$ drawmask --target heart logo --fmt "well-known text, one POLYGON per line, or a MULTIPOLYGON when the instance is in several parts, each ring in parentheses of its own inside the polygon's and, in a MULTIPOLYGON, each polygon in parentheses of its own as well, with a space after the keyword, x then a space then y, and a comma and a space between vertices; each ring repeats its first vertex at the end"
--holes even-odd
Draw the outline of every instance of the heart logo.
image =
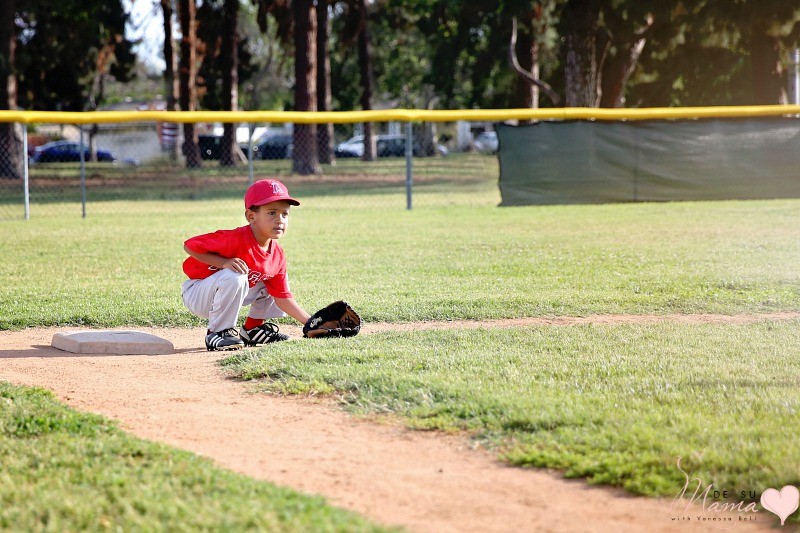
POLYGON ((762 506, 767 510, 777 515, 781 520, 781 525, 784 525, 785 519, 797 510, 800 503, 800 492, 795 486, 787 485, 782 488, 780 492, 772 488, 765 490, 762 495, 760 501, 762 506))

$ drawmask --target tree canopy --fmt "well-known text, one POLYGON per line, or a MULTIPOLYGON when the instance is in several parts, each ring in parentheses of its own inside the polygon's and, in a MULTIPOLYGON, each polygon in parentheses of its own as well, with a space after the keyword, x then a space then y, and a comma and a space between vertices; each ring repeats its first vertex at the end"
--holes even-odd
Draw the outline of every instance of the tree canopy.
POLYGON ((120 81, 128 81, 132 75, 135 58, 132 50, 134 43, 125 38, 126 14, 119 0, 27 0, 16 2, 16 13, 12 21, 16 27, 15 37, 17 41, 15 64, 15 73, 18 87, 17 104, 26 109, 78 111, 94 108, 102 102, 104 77, 109 75, 120 81))
MULTIPOLYGON (((381 106, 472 108, 520 107, 530 105, 649 106, 777 103, 784 101, 791 53, 800 43, 800 7, 784 0, 666 0, 662 2, 614 0, 374 0, 360 14, 358 0, 328 0, 330 31, 327 37, 332 108, 353 109, 363 107, 362 57, 355 30, 363 17, 368 29, 374 98, 381 106), (558 99, 545 97, 539 87, 550 87, 558 99)), ((26 109, 90 110, 102 100, 102 78, 107 75, 124 82, 133 75, 133 43, 124 37, 127 16, 119 0, 32 0, 14 2, 15 73, 18 88, 17 105, 26 109)), ((242 108, 294 108, 296 42, 293 0, 241 0, 238 23, 238 93, 242 108)), ((224 40, 223 0, 200 0, 197 11, 197 35, 205 53, 199 71, 200 106, 209 109, 222 108, 228 97, 222 94, 222 63, 217 60, 224 40)))

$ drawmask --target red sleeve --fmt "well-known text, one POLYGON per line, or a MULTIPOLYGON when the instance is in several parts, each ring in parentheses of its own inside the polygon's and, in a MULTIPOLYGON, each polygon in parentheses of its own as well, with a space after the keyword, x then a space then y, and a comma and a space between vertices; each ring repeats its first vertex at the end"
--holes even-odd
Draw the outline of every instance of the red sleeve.
POLYGON ((215 232, 196 236, 186 240, 184 244, 193 251, 199 253, 208 253, 210 252, 217 253, 225 257, 230 257, 229 249, 231 241, 228 237, 229 231, 220 230, 215 232))
MULTIPOLYGON (((226 231, 220 230, 213 233, 205 234, 193 237, 184 241, 185 246, 196 253, 206 253, 210 252, 217 253, 225 257, 230 257, 231 240, 227 238, 226 231)), ((190 256, 183 261, 183 270, 189 279, 204 279, 219 270, 199 261, 190 256)))

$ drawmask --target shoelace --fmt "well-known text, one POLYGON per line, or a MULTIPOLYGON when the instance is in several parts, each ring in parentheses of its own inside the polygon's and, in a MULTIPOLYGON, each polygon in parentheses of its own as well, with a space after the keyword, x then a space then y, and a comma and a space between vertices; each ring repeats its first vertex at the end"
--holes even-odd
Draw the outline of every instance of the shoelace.
POLYGON ((265 322, 259 326, 253 329, 260 329, 269 330, 271 334, 275 334, 279 332, 279 328, 278 328, 277 324, 276 324, 269 322, 265 322))
POLYGON ((239 333, 235 328, 229 328, 229 329, 218 332, 218 335, 222 337, 238 337, 239 333))
POLYGON ((277 325, 269 322, 266 322, 249 330, 244 330, 242 337, 245 341, 255 345, 256 344, 263 344, 281 340, 285 340, 286 336, 281 334, 277 325))

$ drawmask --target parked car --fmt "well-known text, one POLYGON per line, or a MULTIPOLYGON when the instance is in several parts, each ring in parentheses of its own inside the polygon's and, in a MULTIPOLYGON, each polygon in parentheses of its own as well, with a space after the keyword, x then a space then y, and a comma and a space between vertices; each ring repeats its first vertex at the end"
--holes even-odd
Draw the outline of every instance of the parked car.
MULTIPOLYGON (((405 154, 405 136, 401 134, 384 134, 375 136, 376 148, 376 155, 379 157, 402 156, 405 154)), ((335 151, 336 157, 348 158, 349 157, 359 157, 363 156, 364 150, 364 139, 363 135, 357 135, 336 146, 335 151)))
MULTIPOLYGON (((402 134, 381 134, 376 136, 376 153, 377 157, 401 157, 405 155, 406 136, 402 134)), ((362 157, 364 150, 363 135, 357 135, 336 146, 335 151, 336 157, 362 157)), ((419 156, 423 155, 423 151, 420 145, 415 141, 412 151, 414 156, 419 156)), ((435 148, 436 152, 440 155, 447 155, 447 149, 442 145, 437 144, 435 148)))
MULTIPOLYGON (((253 146, 253 159, 271 160, 292 158, 293 149, 293 136, 289 134, 268 134, 260 139, 253 146)), ((246 144, 244 148, 246 151, 246 144)))
POLYGON ((339 144, 335 148, 334 153, 337 158, 360 157, 362 156, 364 152, 363 135, 357 135, 339 144))
MULTIPOLYGON (((404 156, 405 154, 406 139, 404 135, 378 135, 376 141, 376 152, 378 157, 395 157, 404 156)), ((418 148, 415 144, 413 148, 415 155, 419 152, 418 148)))
MULTIPOLYGON (((31 161, 33 163, 75 162, 80 161, 81 155, 81 144, 78 142, 62 140, 48 143, 35 148, 31 161)), ((115 162, 117 158, 110 151, 102 149, 97 149, 97 160, 101 162, 115 162)), ((84 160, 89 162, 90 156, 89 147, 83 144, 84 160)))
POLYGON ((201 159, 206 160, 219 160, 221 157, 221 146, 222 136, 211 134, 200 134, 198 137, 198 145, 200 152, 201 159))
POLYGON ((499 142, 495 131, 486 131, 479 134, 474 143, 477 150, 482 153, 493 154, 497 153, 499 148, 499 142))

